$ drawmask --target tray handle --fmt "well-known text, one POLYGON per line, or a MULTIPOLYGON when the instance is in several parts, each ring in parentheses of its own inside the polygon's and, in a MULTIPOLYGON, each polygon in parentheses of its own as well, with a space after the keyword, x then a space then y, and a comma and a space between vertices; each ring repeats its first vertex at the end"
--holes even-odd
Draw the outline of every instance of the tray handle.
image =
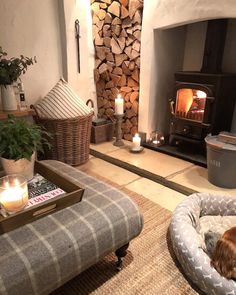
POLYGON ((49 212, 53 213, 51 212, 54 211, 56 209, 57 205, 56 203, 49 205, 45 207, 34 212, 33 213, 33 217, 36 217, 37 218, 49 213, 49 212))

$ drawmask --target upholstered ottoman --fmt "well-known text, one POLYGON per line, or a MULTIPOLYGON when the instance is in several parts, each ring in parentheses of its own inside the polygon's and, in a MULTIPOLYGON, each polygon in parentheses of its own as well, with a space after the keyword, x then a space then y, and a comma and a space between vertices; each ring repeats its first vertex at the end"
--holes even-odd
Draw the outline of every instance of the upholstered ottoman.
POLYGON ((141 232, 143 224, 143 219, 138 207, 128 196, 109 185, 95 179, 63 163, 51 160, 41 162, 56 171, 59 171, 65 177, 76 183, 81 184, 85 189, 84 195, 81 202, 19 228, 11 232, 0 236, 0 294, 16 295, 48 294, 66 282, 97 262, 103 257, 112 251, 116 251, 117 256, 124 256, 129 242, 141 232))
POLYGON ((236 282, 232 280, 228 280, 222 277, 215 269, 210 266, 210 259, 203 249, 201 236, 199 235, 200 229, 200 218, 207 216, 236 216, 236 197, 215 195, 204 193, 198 193, 187 197, 183 202, 178 205, 173 214, 170 226, 170 233, 174 251, 187 276, 203 291, 208 295, 225 295, 236 294, 236 282))

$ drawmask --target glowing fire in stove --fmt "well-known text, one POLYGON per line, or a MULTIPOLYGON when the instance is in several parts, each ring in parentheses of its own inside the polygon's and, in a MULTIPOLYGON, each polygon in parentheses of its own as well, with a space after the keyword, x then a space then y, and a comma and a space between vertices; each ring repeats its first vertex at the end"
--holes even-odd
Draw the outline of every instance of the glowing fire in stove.
POLYGON ((203 91, 194 89, 186 88, 182 88, 184 89, 180 89, 177 91, 176 112, 176 116, 196 121, 201 121, 203 120, 205 105, 207 94, 203 91))
POLYGON ((193 102, 193 94, 192 89, 179 89, 177 93, 177 111, 182 113, 185 114, 188 112, 193 102))
POLYGON ((202 99, 207 97, 207 95, 204 91, 198 90, 197 89, 196 94, 198 98, 202 98, 202 99))

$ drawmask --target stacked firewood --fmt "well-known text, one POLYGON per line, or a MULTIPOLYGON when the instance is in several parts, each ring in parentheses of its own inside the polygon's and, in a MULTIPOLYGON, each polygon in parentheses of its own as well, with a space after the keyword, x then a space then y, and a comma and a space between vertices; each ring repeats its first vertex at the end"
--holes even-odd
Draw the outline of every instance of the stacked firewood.
POLYGON ((93 35, 95 50, 95 61, 94 78, 96 83, 98 110, 99 117, 109 118, 114 115, 115 99, 119 93, 124 99, 125 116, 122 126, 124 138, 131 141, 133 135, 137 132, 138 124, 139 77, 140 69, 140 51, 141 31, 143 0, 121 0, 117 1, 107 0, 91 0, 91 5, 93 24, 93 35))

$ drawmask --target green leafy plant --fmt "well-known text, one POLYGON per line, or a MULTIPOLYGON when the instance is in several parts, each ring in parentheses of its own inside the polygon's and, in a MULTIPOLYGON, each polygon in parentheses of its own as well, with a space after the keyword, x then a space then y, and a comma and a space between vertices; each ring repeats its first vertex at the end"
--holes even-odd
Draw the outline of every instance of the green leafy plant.
POLYGON ((0 47, 0 85, 9 85, 16 81, 22 75, 20 74, 25 74, 26 70, 27 70, 28 66, 32 65, 37 62, 35 57, 33 58, 25 57, 22 55, 18 58, 13 57, 9 59, 6 58, 7 54, 7 53, 3 51, 2 47, 0 47))
POLYGON ((34 151, 43 152, 43 146, 46 145, 50 147, 48 140, 51 136, 48 132, 45 131, 39 126, 23 119, 18 119, 10 115, 7 120, 0 122, 0 156, 7 159, 18 160, 23 158, 30 159, 34 151))

